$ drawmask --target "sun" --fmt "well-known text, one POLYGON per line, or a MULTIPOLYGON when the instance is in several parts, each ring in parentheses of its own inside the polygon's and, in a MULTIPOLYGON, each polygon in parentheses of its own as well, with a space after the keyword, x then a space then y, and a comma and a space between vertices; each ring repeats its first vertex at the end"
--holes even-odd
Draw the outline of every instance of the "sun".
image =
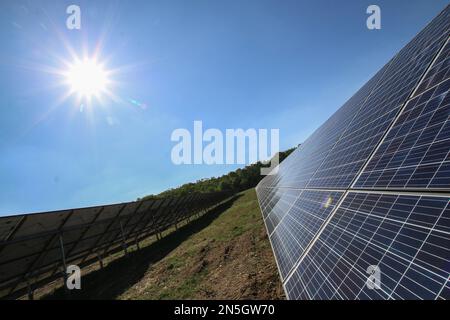
POLYGON ((91 99, 92 96, 100 97, 102 93, 107 91, 109 82, 108 73, 100 63, 93 59, 85 59, 79 60, 69 66, 65 74, 66 81, 69 86, 72 93, 76 93, 81 98, 91 99))

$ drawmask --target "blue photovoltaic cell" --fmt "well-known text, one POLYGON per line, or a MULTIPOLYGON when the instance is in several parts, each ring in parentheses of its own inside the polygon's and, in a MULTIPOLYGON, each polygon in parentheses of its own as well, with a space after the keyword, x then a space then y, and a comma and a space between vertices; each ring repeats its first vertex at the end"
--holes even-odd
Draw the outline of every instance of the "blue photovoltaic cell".
POLYGON ((277 174, 262 179, 257 188, 258 197, 285 290, 289 299, 448 299, 450 295, 449 281, 450 265, 450 121, 450 60, 449 56, 450 6, 448 6, 409 43, 364 86, 280 165, 277 174), (368 268, 379 268, 381 272, 381 287, 373 289, 367 285, 370 274, 368 268))
POLYGON ((367 97, 378 83, 388 66, 387 64, 334 114, 282 163, 276 175, 266 177, 259 186, 264 187, 289 187, 302 188, 306 186, 309 180, 336 143, 361 107, 367 97))
POLYGON ((440 296, 447 282, 450 270, 449 205, 449 197, 438 197, 380 194, 350 192, 347 196, 310 250, 286 284, 286 291, 291 299, 301 298, 322 299, 407 299, 434 299, 440 296), (380 289, 369 289, 366 284, 368 277, 367 269, 372 265, 379 266, 382 275, 380 289))
POLYGON ((448 167, 450 160, 449 156, 450 124, 449 118, 450 112, 450 79, 449 79, 410 100, 404 110, 367 166, 355 184, 354 188, 417 188, 450 189, 450 178, 448 167))
POLYGON ((281 274, 284 279, 306 249, 306 248, 330 214, 342 195, 342 192, 304 190, 295 201, 281 220, 272 233, 269 233, 275 252, 277 256, 281 274))
POLYGON ((414 94, 416 96, 422 93, 430 88, 435 86, 445 80, 449 78, 450 74, 450 42, 447 41, 447 43, 444 48, 442 52, 436 60, 433 65, 427 73, 420 85, 418 87, 414 94))
POLYGON ((283 189, 276 189, 275 194, 271 197, 269 199, 265 206, 262 206, 262 211, 266 213, 265 217, 265 221, 269 234, 271 234, 273 230, 278 224, 290 208, 295 200, 299 195, 302 192, 297 190, 283 189))
POLYGON ((420 33, 404 48, 399 52, 383 75, 378 85, 371 94, 349 126, 308 183, 308 187, 333 188, 348 188, 355 177, 379 142, 390 125, 422 76, 448 37, 450 21, 450 10, 446 12, 437 18, 420 33))

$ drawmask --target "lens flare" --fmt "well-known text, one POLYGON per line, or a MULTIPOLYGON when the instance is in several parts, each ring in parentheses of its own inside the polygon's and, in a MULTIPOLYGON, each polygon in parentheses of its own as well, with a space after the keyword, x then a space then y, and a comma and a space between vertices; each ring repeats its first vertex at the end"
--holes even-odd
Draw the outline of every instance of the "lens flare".
POLYGON ((333 201, 332 197, 328 197, 326 201, 323 205, 324 208, 328 208, 332 203, 333 201))

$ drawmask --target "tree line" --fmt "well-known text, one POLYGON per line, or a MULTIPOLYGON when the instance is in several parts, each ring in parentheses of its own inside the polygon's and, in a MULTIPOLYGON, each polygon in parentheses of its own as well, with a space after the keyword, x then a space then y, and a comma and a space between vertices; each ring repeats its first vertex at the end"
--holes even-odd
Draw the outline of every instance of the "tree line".
MULTIPOLYGON (((225 191, 236 193, 251 188, 256 187, 260 180, 265 177, 260 174, 260 170, 263 166, 267 167, 267 164, 264 164, 259 161, 258 162, 236 170, 222 176, 203 179, 197 181, 184 184, 178 187, 169 189, 157 195, 149 195, 142 198, 142 200, 150 199, 156 197, 166 197, 183 196, 192 193, 200 192, 201 193, 225 191)), ((279 159, 280 163, 290 154, 296 149, 292 148, 285 151, 279 152, 279 159)))

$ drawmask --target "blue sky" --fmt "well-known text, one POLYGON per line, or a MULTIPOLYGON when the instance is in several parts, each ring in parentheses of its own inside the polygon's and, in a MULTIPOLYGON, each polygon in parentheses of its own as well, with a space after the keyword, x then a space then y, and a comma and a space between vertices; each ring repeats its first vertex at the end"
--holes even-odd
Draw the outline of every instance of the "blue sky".
POLYGON ((280 147, 285 149, 300 143, 334 112, 446 5, 447 1, 434 0, 394 1, 269 1, 265 0, 95 1, 3 1, 0 5, 0 215, 33 212, 128 201, 205 177, 218 176, 236 168, 230 165, 173 165, 169 155, 174 144, 170 139, 172 131, 178 128, 192 129, 194 120, 202 120, 205 128, 280 128, 280 147), (81 108, 74 96, 58 103, 68 88, 60 85, 62 79, 47 70, 63 68, 60 59, 70 60, 69 47, 80 57, 85 52, 92 53, 101 40, 101 57, 109 69, 121 69, 113 77, 117 83, 111 90, 119 99, 104 99, 102 103, 93 102, 89 109, 81 108), (71 4, 80 5, 82 14, 82 30, 66 30, 66 7, 71 4), (374 3, 381 7, 382 29, 371 31, 366 28, 366 7, 374 3), (143 109, 130 101, 138 101, 148 106, 143 109))

